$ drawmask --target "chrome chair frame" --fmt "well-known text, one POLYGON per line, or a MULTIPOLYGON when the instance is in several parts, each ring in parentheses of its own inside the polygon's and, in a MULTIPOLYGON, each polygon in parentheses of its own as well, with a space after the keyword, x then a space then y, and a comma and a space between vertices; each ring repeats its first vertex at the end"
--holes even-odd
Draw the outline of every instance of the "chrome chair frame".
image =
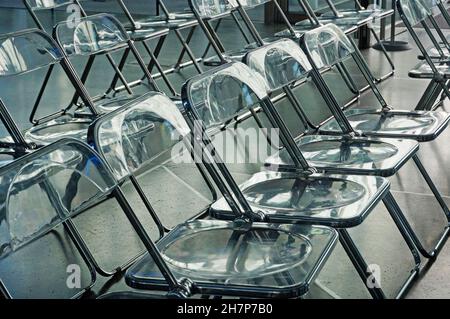
MULTIPOLYGON (((203 164, 215 184, 233 208, 235 216, 234 222, 207 221, 199 219, 206 212, 201 212, 198 216, 168 232, 156 245, 163 250, 167 245, 177 240, 177 234, 180 229, 196 229, 198 223, 218 223, 232 228, 236 234, 250 230, 254 227, 278 227, 259 223, 261 216, 252 210, 243 197, 238 198, 234 196, 240 196, 231 192, 218 171, 215 168, 214 156, 209 151, 201 154, 208 159, 203 164)), ((289 288, 279 288, 272 290, 263 286, 256 286, 250 285, 240 286, 226 280, 213 283, 192 280, 188 278, 179 279, 184 288, 186 298, 198 293, 205 295, 226 295, 246 297, 265 297, 284 296, 297 297, 307 292, 310 284, 321 267, 318 267, 301 287, 289 288)), ((101 131, 102 125, 106 125, 107 130, 111 129, 108 123, 128 113, 135 115, 134 111, 140 107, 139 101, 112 112, 99 119, 90 129, 91 142, 101 153, 113 171, 117 171, 118 165, 114 164, 115 159, 108 154, 111 148, 101 142, 101 131)), ((149 260, 144 258, 128 270, 126 277, 127 283, 134 288, 149 290, 167 290, 167 280, 163 281, 156 274, 144 272, 144 277, 135 274, 143 265, 147 265, 149 260)), ((182 114, 168 98, 158 94, 154 94, 147 100, 140 101, 148 104, 141 110, 148 109, 142 114, 148 114, 150 119, 158 120, 156 113, 164 114, 167 110, 156 110, 156 103, 151 112, 148 105, 154 98, 163 99, 168 103, 172 103, 172 109, 179 114, 171 114, 171 118, 177 118, 182 119, 184 123, 176 122, 175 129, 179 130, 181 126, 186 125, 182 114)), ((324 251, 320 262, 322 266, 337 240, 337 234, 335 233, 333 241, 324 251)), ((135 173, 132 171, 120 177, 122 180, 131 178, 135 173)), ((191 140, 188 128, 185 132, 187 139, 191 140)), ((147 198, 148 209, 154 210, 147 198)), ((190 144, 184 140, 190 153, 190 144)), ((230 238, 229 245, 233 244, 232 238, 230 238)), ((130 120, 138 122, 137 117, 130 120)), ((129 165, 127 160, 122 164, 129 165)), ((214 194, 213 202, 217 199, 214 194)), ((193 151, 199 150, 197 146, 193 151)), ((145 165, 146 160, 140 164, 145 165)), ((166 119, 166 124, 171 121, 166 119)), ((230 257, 235 258, 233 253, 230 257)), ((122 137, 117 138, 122 141, 122 137)), ((167 257, 171 262, 171 258, 167 257)))

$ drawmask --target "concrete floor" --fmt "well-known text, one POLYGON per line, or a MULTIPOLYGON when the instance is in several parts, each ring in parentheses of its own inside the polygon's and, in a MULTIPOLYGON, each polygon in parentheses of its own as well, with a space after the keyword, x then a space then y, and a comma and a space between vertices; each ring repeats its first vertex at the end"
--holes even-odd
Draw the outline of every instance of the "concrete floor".
MULTIPOLYGON (((140 178, 157 212, 164 212, 163 219, 168 225, 174 225, 193 215, 211 200, 206 187, 193 167, 176 165, 170 162, 156 166, 153 170, 140 178)), ((383 289, 392 297, 413 266, 411 255, 384 207, 380 205, 361 226, 351 230, 351 234, 369 263, 379 265, 382 272, 381 281, 383 289)), ((399 174, 391 178, 393 193, 411 222, 424 241, 431 246, 439 236, 446 224, 437 204, 412 163, 408 163, 399 174)), ((317 285, 313 287, 310 298, 365 298, 369 297, 342 248, 338 246, 318 278, 317 285)), ((407 73, 417 62, 417 47, 412 50, 390 54, 396 65, 396 75, 380 84, 380 89, 391 105, 398 109, 413 110, 428 81, 409 79, 407 73)), ((16 82, 9 79, 0 79, 0 94, 17 122, 24 129, 30 126, 28 120, 29 106, 38 89, 38 84, 44 73, 25 77, 16 82)), ((407 298, 450 298, 450 247, 446 245, 436 262, 424 273, 408 294, 407 298)), ((450 151, 448 144, 450 134, 449 129, 434 142, 421 145, 420 157, 450 206, 450 167, 448 158, 450 151)), ((118 262, 111 253, 111 246, 117 253, 123 246, 129 255, 138 251, 139 246, 134 238, 127 241, 117 237, 114 232, 123 233, 124 229, 105 229, 98 227, 95 237, 102 233, 104 246, 98 248, 107 265, 114 265, 118 262), (137 247, 131 250, 128 244, 137 247)), ((59 73, 50 84, 54 89, 44 101, 42 111, 55 110, 56 105, 63 105, 73 93, 62 79, 63 74, 59 73)), ((0 30, 7 32, 33 26, 23 10, 0 9, 0 30)), ((93 92, 101 92, 108 82, 104 78, 112 75, 105 71, 105 63, 99 63, 94 69, 87 87, 93 92)), ((386 62, 378 51, 368 50, 364 52, 375 73, 381 73, 387 70, 386 62)), ((101 278, 94 288, 94 292, 117 291, 126 288, 121 277, 106 282, 101 278)), ((325 109, 305 92, 304 98, 312 115, 318 121, 327 117, 325 109)), ((226 22, 222 30, 225 46, 232 48, 239 47, 241 42, 236 40, 231 23, 226 22)), ((160 61, 165 65, 170 65, 179 50, 172 36, 160 61)), ((239 182, 246 180, 250 174, 259 170, 259 165, 232 168, 233 174, 239 182)), ((86 237, 91 232, 86 225, 105 225, 107 218, 101 214, 88 220, 79 219, 80 228, 86 227, 86 237)), ((342 100, 348 99, 351 95, 340 82, 333 81, 334 75, 329 74, 329 82, 342 100)), ((196 72, 192 70, 186 70, 181 74, 170 76, 177 88, 186 80, 196 72)), ((193 40, 194 52, 200 54, 206 42, 199 31, 193 40)), ((376 101, 372 95, 365 93, 357 103, 362 107, 373 105, 376 101)), ((258 27, 265 36, 277 30, 279 26, 268 27, 258 22, 258 27)), ((136 77, 136 66, 132 63, 127 66, 127 75, 136 77)), ((48 16, 42 16, 47 26, 53 20, 48 16)), ((409 36, 405 33, 399 37, 413 43, 409 36)), ((446 102, 442 109, 450 111, 450 104, 446 102)), ((83 61, 74 61, 77 68, 81 68, 83 61)), ((151 222, 146 219, 150 230, 155 230, 151 222)), ((144 219, 144 209, 136 207, 144 219)), ((107 207, 102 211, 112 211, 107 207)), ((126 191, 131 196, 131 189, 126 191)), ((125 256, 118 256, 119 261, 125 256)))

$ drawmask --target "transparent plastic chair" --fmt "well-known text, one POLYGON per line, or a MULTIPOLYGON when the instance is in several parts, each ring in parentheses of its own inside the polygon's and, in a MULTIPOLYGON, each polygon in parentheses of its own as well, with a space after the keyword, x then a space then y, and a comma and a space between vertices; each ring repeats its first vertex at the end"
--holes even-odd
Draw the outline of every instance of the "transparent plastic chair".
MULTIPOLYGON (((51 143, 57 139, 70 136, 82 139, 86 136, 86 131, 91 118, 98 113, 83 90, 78 85, 80 80, 71 72, 71 66, 57 45, 48 35, 41 31, 37 30, 27 30, 4 35, 0 37, 0 47, 3 54, 0 58, 2 67, 0 77, 18 81, 21 77, 44 69, 48 70, 39 91, 39 83, 35 81, 39 93, 30 112, 30 121, 34 126, 23 133, 25 140, 30 144, 41 145, 51 143), (73 106, 64 107, 62 111, 58 111, 51 114, 45 115, 40 118, 36 118, 37 110, 40 104, 51 73, 57 67, 61 67, 64 71, 63 76, 68 79, 84 102, 88 111, 85 118, 78 118, 71 113, 73 106)), ((4 105, 4 114, 8 116, 7 106, 4 105)))
MULTIPOLYGON (((310 164, 318 169, 331 173, 388 176, 394 175, 420 148, 417 142, 409 140, 379 139, 356 136, 351 128, 346 122, 341 113, 333 113, 334 109, 329 110, 339 119, 340 127, 343 136, 330 136, 314 134, 306 134, 296 139, 296 144, 310 164)), ((277 42, 249 52, 244 61, 250 68, 262 76, 267 82, 269 93, 273 93, 281 89, 285 92, 295 109, 299 109, 302 121, 308 126, 308 120, 303 105, 302 97, 293 93, 296 83, 309 78, 318 87, 317 75, 313 70, 307 56, 296 43, 288 39, 284 39, 277 42)), ((285 148, 268 159, 265 164, 268 169, 272 167, 278 170, 295 170, 295 166, 285 148)), ((278 112, 276 106, 273 111, 278 112)), ((310 130, 315 131, 315 127, 310 130)))
MULTIPOLYGON (((270 2, 273 2, 280 13, 284 18, 285 23, 292 27, 284 13, 281 9, 276 1, 270 0, 244 0, 240 1, 234 0, 216 0, 212 1, 190 0, 189 3, 192 10, 207 38, 209 43, 205 56, 208 54, 210 47, 214 50, 215 55, 204 59, 204 64, 210 66, 216 66, 231 61, 240 61, 245 54, 250 49, 260 46, 264 43, 268 43, 276 41, 277 37, 262 38, 256 29, 251 18, 245 10, 251 10, 270 2), (226 17, 231 17, 236 24, 244 42, 243 44, 234 49, 226 49, 218 33, 218 29, 221 23, 221 20, 226 17), (249 30, 250 36, 246 33, 245 29, 249 30), (215 26, 212 24, 216 22, 215 26), (240 17, 242 21, 238 19, 240 17)), ((294 32, 290 35, 295 37, 294 32)))
MULTIPOLYGON (((318 226, 300 226, 267 224, 259 222, 251 222, 255 214, 249 209, 245 211, 238 207, 247 203, 241 200, 239 205, 211 167, 209 171, 219 190, 223 191, 234 210, 234 221, 218 221, 197 219, 182 223, 166 234, 157 244, 163 258, 178 281, 187 283, 191 282, 192 293, 255 297, 265 297, 284 296, 296 297, 307 293, 309 285, 331 252, 337 239, 337 233, 329 228, 318 226)), ((158 136, 166 140, 168 135, 175 136, 173 143, 181 142, 190 136, 191 132, 181 113, 171 100, 160 94, 155 93, 140 101, 113 112, 98 121, 92 128, 92 142, 107 162, 118 179, 122 180, 146 169, 155 158, 152 145, 158 144, 158 136)), ((135 288, 151 290, 167 290, 167 283, 157 270, 155 263, 150 256, 146 256, 134 266, 128 270, 126 275, 127 283, 135 288)), ((152 200, 158 201, 158 194, 152 194, 152 200)), ((152 207, 148 198, 148 209, 152 207)))
MULTIPOLYGON (((144 86, 144 94, 149 91, 159 91, 158 86, 146 66, 129 35, 121 24, 114 16, 107 14, 98 14, 92 16, 81 18, 72 25, 65 23, 60 23, 55 26, 54 35, 59 44, 69 59, 82 56, 88 59, 86 67, 80 77, 83 85, 87 81, 93 64, 98 57, 104 57, 110 65, 115 73, 111 84, 104 94, 92 98, 95 103, 97 109, 103 113, 106 113, 117 108, 138 97, 143 94, 137 89, 144 86), (130 53, 136 60, 144 77, 139 80, 131 82, 125 76, 122 72, 126 59, 130 53), (119 63, 115 61, 111 54, 117 51, 123 51, 124 55, 119 63), (121 86, 118 85, 120 81, 121 86)), ((74 96, 72 103, 77 103, 78 96, 74 96)))
MULTIPOLYGON (((373 20, 386 18, 394 14, 394 9, 384 9, 375 5, 366 9, 362 6, 359 0, 355 0, 356 9, 338 9, 336 5, 333 0, 326 0, 327 4, 330 9, 329 11, 323 13, 320 17, 329 18, 356 18, 361 20, 359 21, 364 21, 365 18, 369 17, 373 20)), ((339 20, 336 24, 340 24, 339 20)))
POLYGON ((102 166, 95 162, 95 158, 88 146, 74 140, 65 140, 41 149, 23 157, 0 169, 0 177, 2 188, 2 204, 0 208, 1 225, 0 230, 0 276, 9 296, 13 298, 70 298, 79 297, 93 285, 96 279, 95 267, 91 263, 87 252, 82 249, 82 239, 76 231, 72 222, 76 215, 81 214, 115 188, 115 183, 102 166), (79 287, 71 287, 67 285, 67 270, 70 265, 75 265, 80 271, 79 287), (68 190, 66 187, 72 183, 76 175, 78 183, 82 184, 85 192, 75 189, 68 190), (75 191, 78 196, 66 196, 69 191, 75 191))
POLYGON ((121 9, 127 20, 124 25, 133 40, 141 44, 150 58, 148 64, 148 68, 151 74, 156 67, 158 73, 158 77, 161 77, 170 92, 173 96, 179 96, 179 93, 168 77, 172 73, 181 71, 187 67, 194 66, 197 72, 201 73, 202 69, 199 63, 202 59, 196 57, 191 47, 191 42, 198 24, 192 12, 186 11, 172 13, 162 0, 156 0, 156 15, 150 14, 150 10, 146 16, 143 12, 139 16, 133 13, 128 7, 129 2, 122 0, 115 1, 120 5, 121 9), (173 33, 181 45, 182 49, 174 64, 169 67, 163 67, 158 60, 169 33, 173 33), (154 50, 150 46, 150 41, 158 39, 154 50), (187 30, 187 36, 183 35, 183 30, 187 30), (184 59, 187 55, 188 59, 184 59))
MULTIPOLYGON (((74 139, 64 139, 29 154, 0 169, 2 205, 0 205, 0 274, 3 291, 10 298, 76 298, 84 296, 97 282, 97 275, 109 277, 121 273, 141 257, 143 248, 154 258, 162 277, 166 279, 173 296, 183 297, 184 289, 174 278, 131 206, 126 200, 120 187, 108 167, 89 145, 74 139), (77 272, 80 276, 79 280, 71 284, 68 272, 77 272), (111 266, 111 271, 103 270, 111 266), (136 245, 140 238, 141 245, 136 245), (138 256, 133 254, 139 250, 138 256)), ((119 294, 125 298, 133 292, 119 294)), ((112 297, 108 293, 105 298, 112 297)))
MULTIPOLYGON (((395 66, 390 56, 387 52, 379 36, 373 27, 372 22, 385 18, 393 14, 393 10, 369 9, 365 10, 361 5, 359 1, 355 0, 355 4, 358 9, 352 10, 338 10, 331 0, 325 1, 331 12, 321 12, 320 16, 316 15, 309 2, 305 0, 297 0, 300 7, 308 18, 296 23, 294 29, 299 35, 303 35, 304 33, 320 26, 332 23, 338 26, 345 34, 349 35, 354 33, 359 30, 362 26, 367 26, 372 37, 376 40, 377 44, 381 50, 384 57, 389 64, 391 69, 390 71, 377 77, 370 71, 371 80, 377 83, 387 79, 394 74, 395 66)), ((283 37, 286 35, 286 29, 276 35, 283 37)), ((360 89, 360 91, 364 91, 368 88, 367 86, 360 89)))
MULTIPOLYGON (((397 7, 401 17, 411 35, 419 49, 421 54, 419 58, 424 60, 415 67, 409 74, 410 77, 417 78, 426 78, 431 79, 430 83, 419 102, 416 108, 418 110, 432 110, 437 108, 442 103, 444 99, 450 97, 450 92, 448 88, 448 67, 450 44, 442 31, 433 15, 430 2, 425 0, 412 1, 408 0, 397 0, 397 7), (423 27, 432 44, 432 48, 426 48, 414 28, 414 26, 419 24, 423 27), (433 31, 438 34, 436 36, 433 31), (431 23, 432 29, 430 28, 431 23)), ((450 18, 441 0, 436 3, 446 21, 450 26, 450 18)))
MULTIPOLYGON (((351 56, 361 70, 380 104, 382 108, 352 109, 343 112, 354 130, 362 132, 368 136, 414 139, 421 142, 430 141, 438 137, 447 126, 450 120, 450 115, 445 112, 433 112, 403 111, 393 110, 384 99, 381 93, 377 87, 369 78, 366 66, 361 60, 359 51, 354 42, 348 37, 337 27, 331 24, 306 33, 302 43, 305 52, 309 57, 311 63, 316 70, 334 65, 351 56)), ((340 129, 338 124, 334 118, 320 128, 321 134, 340 134, 340 129)), ((324 92, 330 91, 323 85, 324 92)))

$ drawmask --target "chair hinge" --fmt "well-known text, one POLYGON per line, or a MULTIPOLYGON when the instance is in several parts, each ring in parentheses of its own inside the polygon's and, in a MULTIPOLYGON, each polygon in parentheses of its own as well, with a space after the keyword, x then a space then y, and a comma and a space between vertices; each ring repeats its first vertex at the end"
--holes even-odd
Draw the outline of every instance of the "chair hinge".
POLYGON ((193 281, 187 278, 182 278, 180 281, 178 286, 170 291, 168 294, 169 299, 170 298, 177 299, 184 299, 188 298, 192 296, 195 289, 195 285, 193 281))
POLYGON ((382 107, 382 112, 385 113, 389 112, 394 110, 394 109, 393 107, 389 105, 386 105, 382 107))

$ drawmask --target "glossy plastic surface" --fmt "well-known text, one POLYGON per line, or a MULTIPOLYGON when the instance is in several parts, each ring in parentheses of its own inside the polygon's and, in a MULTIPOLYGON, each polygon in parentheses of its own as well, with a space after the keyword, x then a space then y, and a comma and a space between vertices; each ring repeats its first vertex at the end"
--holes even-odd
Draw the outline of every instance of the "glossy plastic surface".
POLYGON ((256 49, 248 53, 245 59, 245 63, 253 70, 266 79, 268 87, 271 91, 275 91, 285 86, 295 82, 307 76, 312 69, 307 57, 300 48, 298 44, 291 40, 287 39, 282 39, 258 49, 256 49))
POLYGON ((98 14, 77 20, 74 25, 64 22, 57 25, 55 32, 57 40, 67 55, 83 55, 87 56, 113 50, 122 46, 129 40, 129 36, 123 27, 117 19, 111 15, 105 14, 98 14))
POLYGON ((169 145, 179 142, 181 138, 187 135, 190 131, 182 115, 175 104, 167 97, 159 93, 149 93, 138 100, 125 107, 106 115, 93 125, 90 139, 94 142, 96 148, 102 156, 108 163, 117 179, 121 180, 139 170, 145 168, 145 164, 150 161, 156 156, 159 144, 164 142, 169 145), (158 132, 158 140, 152 139, 151 132, 158 132))
MULTIPOLYGON (((178 279, 187 278, 194 280, 196 288, 203 293, 220 293, 226 295, 271 297, 278 296, 300 296, 308 290, 308 285, 314 278, 336 243, 337 235, 335 230, 318 226, 256 223, 246 227, 233 222, 205 220, 199 220, 180 225, 159 242, 158 246, 165 260, 178 279)), ((134 287, 147 289, 164 286, 161 276, 148 256, 142 260, 127 272, 127 282, 134 287)))
MULTIPOLYGON (((284 223, 293 222, 307 222, 341 228, 346 227, 352 227, 361 224, 373 208, 389 189, 389 181, 381 177, 361 176, 331 176, 315 175, 308 177, 301 177, 297 173, 279 172, 263 172, 253 175, 251 179, 239 186, 254 211, 261 211, 265 213, 268 222, 284 223)), ((210 212, 213 217, 224 219, 229 219, 232 215, 227 203, 222 198, 212 206, 210 212)))
POLYGON ((53 40, 46 34, 38 30, 31 30, 12 34, 6 34, 0 37, 0 76, 11 76, 18 75, 34 71, 51 65, 59 62, 62 58, 62 54, 53 40))
POLYGON ((401 8, 403 15, 407 18, 409 23, 414 26, 414 25, 418 24, 422 21, 426 20, 432 14, 431 7, 426 1, 422 0, 398 0, 399 6, 401 8))
POLYGON ((63 140, 27 155, 0 169, 0 204, 0 273, 3 282, 13 297, 40 298, 65 298, 74 297, 90 286, 92 281, 91 274, 74 243, 69 237, 65 228, 62 224, 110 194, 116 183, 89 146, 74 140, 63 140), (79 265, 81 271, 80 286, 71 288, 67 284, 67 267, 74 264, 79 265))
MULTIPOLYGON (((407 161, 416 153, 419 147, 417 142, 412 140, 379 139, 367 138, 352 138, 337 136, 315 135, 311 136, 304 136, 296 142, 306 160, 313 166, 330 173, 360 174, 375 175, 387 177, 395 174, 402 166, 407 161)), ((268 169, 287 171, 291 171, 295 170, 295 166, 285 148, 278 153, 270 157, 266 160, 265 164, 268 169)))
POLYGON ((328 67, 332 66, 348 57, 354 53, 354 49, 350 41, 342 30, 338 26, 331 24, 327 24, 305 33, 304 38, 305 49, 309 52, 314 64, 319 68, 328 67))
MULTIPOLYGON (((450 113, 435 111, 392 111, 384 112, 380 110, 372 109, 352 109, 344 112, 353 127, 356 131, 360 131, 367 135, 384 137, 403 138, 408 138, 417 140, 421 142, 433 140, 446 128, 450 120, 450 113)), ((321 133, 328 134, 340 134, 340 130, 336 121, 333 118, 319 129, 321 133)))
POLYGON ((185 88, 185 98, 189 104, 185 106, 187 110, 195 113, 198 119, 202 121, 203 125, 207 128, 216 127, 221 125, 228 120, 245 112, 247 112, 249 107, 259 104, 261 99, 267 98, 267 92, 266 81, 244 64, 236 62, 215 69, 211 71, 195 77, 190 80, 185 88))

